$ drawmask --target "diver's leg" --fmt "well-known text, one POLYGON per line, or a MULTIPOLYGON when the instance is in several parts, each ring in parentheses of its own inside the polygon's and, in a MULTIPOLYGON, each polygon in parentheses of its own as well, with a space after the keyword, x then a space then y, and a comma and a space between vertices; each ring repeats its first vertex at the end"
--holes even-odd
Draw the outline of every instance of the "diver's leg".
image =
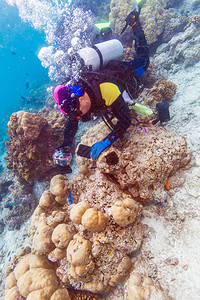
POLYGON ((139 14, 136 10, 136 12, 132 11, 128 16, 126 20, 127 24, 131 26, 133 30, 133 32, 135 43, 135 47, 136 53, 138 57, 135 59, 129 62, 124 62, 124 65, 129 66, 136 70, 138 77, 141 77, 148 67, 149 65, 149 47, 146 40, 145 35, 139 20, 139 14))

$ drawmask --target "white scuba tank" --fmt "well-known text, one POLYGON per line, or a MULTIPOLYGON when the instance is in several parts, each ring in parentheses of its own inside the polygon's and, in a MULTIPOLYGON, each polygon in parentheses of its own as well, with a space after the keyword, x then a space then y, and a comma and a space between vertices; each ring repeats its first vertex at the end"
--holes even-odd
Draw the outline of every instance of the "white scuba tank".
POLYGON ((111 39, 111 40, 96 44, 92 47, 85 47, 78 51, 78 53, 82 59, 84 63, 84 65, 90 67, 92 71, 98 70, 99 69, 105 66, 111 60, 120 58, 123 54, 123 46, 121 42, 119 40, 115 39, 111 39))

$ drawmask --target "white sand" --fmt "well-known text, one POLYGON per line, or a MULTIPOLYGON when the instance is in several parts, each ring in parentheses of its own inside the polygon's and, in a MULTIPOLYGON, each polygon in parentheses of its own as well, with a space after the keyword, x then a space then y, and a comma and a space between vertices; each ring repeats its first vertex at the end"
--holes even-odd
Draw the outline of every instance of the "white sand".
POLYGON ((168 123, 168 128, 171 129, 179 135, 185 136, 189 146, 190 146, 196 159, 196 165, 189 169, 182 172, 185 177, 185 181, 183 185, 170 191, 166 208, 145 207, 144 217, 143 223, 147 224, 152 230, 143 245, 141 253, 144 260, 142 263, 136 263, 136 270, 149 275, 155 275, 155 280, 158 281, 165 290, 169 290, 169 295, 178 300, 196 300, 200 299, 200 257, 199 253, 200 245, 200 149, 200 70, 200 62, 194 66, 174 74, 169 74, 168 80, 172 81, 178 85, 178 89, 173 101, 170 106, 170 111, 174 118, 168 123), (170 263, 169 258, 174 260, 177 264, 170 263))

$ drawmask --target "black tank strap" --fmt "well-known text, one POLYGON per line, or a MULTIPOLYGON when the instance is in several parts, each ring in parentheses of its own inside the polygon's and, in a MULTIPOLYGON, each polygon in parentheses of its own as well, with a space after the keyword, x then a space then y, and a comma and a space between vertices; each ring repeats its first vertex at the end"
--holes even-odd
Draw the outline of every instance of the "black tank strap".
POLYGON ((94 45, 93 48, 98 54, 99 55, 100 63, 100 69, 104 68, 103 67, 103 58, 102 54, 98 48, 94 45))

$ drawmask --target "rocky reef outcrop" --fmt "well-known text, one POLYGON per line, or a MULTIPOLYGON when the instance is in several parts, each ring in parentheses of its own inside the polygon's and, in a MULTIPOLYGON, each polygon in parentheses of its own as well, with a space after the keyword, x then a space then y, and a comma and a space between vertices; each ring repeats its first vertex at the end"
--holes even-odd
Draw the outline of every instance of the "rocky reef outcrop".
POLYGON ((52 159, 53 150, 61 144, 64 134, 64 129, 65 119, 57 112, 53 111, 50 118, 50 114, 46 113, 46 118, 41 115, 34 113, 30 113, 21 111, 12 114, 9 122, 8 123, 8 133, 10 140, 6 143, 6 147, 8 148, 6 160, 7 168, 16 174, 19 178, 23 178, 27 183, 32 183, 36 180, 46 180, 55 168, 52 159))
MULTIPOLYGON (((141 201, 150 201, 154 199, 162 202, 166 197, 166 193, 165 186, 170 176, 180 168, 188 164, 191 158, 191 154, 187 147, 187 144, 185 138, 176 136, 171 132, 163 128, 158 128, 150 126, 146 124, 141 124, 130 127, 122 143, 116 143, 101 155, 97 162, 97 167, 103 174, 107 174, 115 183, 119 184, 120 188, 129 192, 132 196, 141 201)), ((82 137, 82 143, 89 145, 92 145, 94 140, 101 140, 103 135, 105 136, 104 124, 102 123, 90 129, 84 137, 82 137)), ((89 171, 92 167, 93 161, 78 157, 77 158, 77 162, 81 169, 85 166, 89 171)))

